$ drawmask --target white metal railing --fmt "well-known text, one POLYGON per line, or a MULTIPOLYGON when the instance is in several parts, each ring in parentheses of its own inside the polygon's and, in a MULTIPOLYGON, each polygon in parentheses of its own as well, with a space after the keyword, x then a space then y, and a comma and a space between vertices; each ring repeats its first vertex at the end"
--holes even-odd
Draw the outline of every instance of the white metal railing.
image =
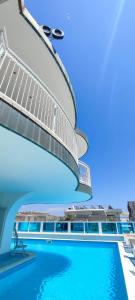
POLYGON ((81 161, 78 161, 79 171, 80 176, 79 179, 80 183, 90 186, 91 186, 91 183, 90 170, 89 166, 85 163, 81 161))
POLYGON ((78 158, 76 137, 74 129, 71 124, 66 114, 60 105, 60 104, 56 98, 48 89, 45 85, 34 73, 31 69, 27 66, 9 49, 5 46, 4 39, 4 34, 0 32, 0 92, 2 95, 4 100, 14 106, 51 134, 59 141, 64 145, 73 156, 78 163, 78 158))

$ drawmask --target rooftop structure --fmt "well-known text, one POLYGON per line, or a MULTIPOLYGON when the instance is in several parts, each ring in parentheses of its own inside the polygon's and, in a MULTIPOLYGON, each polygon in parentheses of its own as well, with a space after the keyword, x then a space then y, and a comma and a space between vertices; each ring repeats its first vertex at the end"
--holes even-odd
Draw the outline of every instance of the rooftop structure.
POLYGON ((129 201, 128 204, 129 218, 129 220, 134 221, 135 221, 135 201, 129 201))
POLYGON ((27 212, 21 212, 17 213, 16 218, 16 222, 26 221, 25 222, 29 221, 33 222, 31 221, 48 221, 59 220, 59 217, 55 216, 56 215, 51 215, 47 212, 30 211, 29 211, 27 212))
POLYGON ((78 202, 88 200, 92 197, 90 174, 89 166, 78 160, 84 155, 88 148, 88 141, 84 134, 76 128, 77 118, 75 99, 72 86, 68 75, 63 64, 43 30, 40 24, 35 21, 26 8, 23 0, 2 0, 0 3, 0 138, 1 142, 0 162, 0 253, 7 252, 9 249, 13 225, 15 216, 21 205, 32 203, 55 203, 78 202))
POLYGON ((128 222, 129 220, 129 213, 125 211, 123 211, 120 216, 121 223, 122 222, 128 222))
POLYGON ((89 207, 83 206, 74 206, 71 208, 67 208, 69 209, 65 210, 65 218, 73 220, 80 220, 97 221, 120 221, 120 216, 122 212, 122 210, 120 209, 115 209, 110 206, 109 206, 106 208, 101 205, 97 205, 99 206, 93 206, 89 207))

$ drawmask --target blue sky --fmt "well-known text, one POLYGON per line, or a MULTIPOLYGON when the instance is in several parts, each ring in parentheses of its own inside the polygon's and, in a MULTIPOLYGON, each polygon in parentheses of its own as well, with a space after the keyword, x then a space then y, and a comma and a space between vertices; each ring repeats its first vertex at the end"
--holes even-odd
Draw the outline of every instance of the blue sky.
MULTIPOLYGON (((65 37, 63 41, 53 41, 54 45, 68 71, 75 91, 78 115, 77 126, 87 134, 90 144, 90 148, 88 154, 82 159, 90 165, 91 169, 93 192, 93 197, 91 204, 95 203, 100 204, 111 204, 115 207, 119 207, 126 208, 128 200, 135 200, 135 36, 134 32, 135 24, 135 0, 77 0, 54 1, 48 0, 25 0, 25 5, 39 24, 45 24, 63 29, 65 33, 65 37)), ((52 207, 53 210, 62 210, 61 206, 56 208, 52 207)))

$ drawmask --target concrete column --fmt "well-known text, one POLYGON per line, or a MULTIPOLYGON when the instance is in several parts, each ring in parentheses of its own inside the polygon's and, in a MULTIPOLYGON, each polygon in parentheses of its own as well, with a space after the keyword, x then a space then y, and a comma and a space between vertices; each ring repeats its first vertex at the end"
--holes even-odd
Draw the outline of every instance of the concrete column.
POLYGON ((14 224, 17 211, 19 210, 20 206, 26 203, 27 203, 27 199, 29 199, 29 193, 26 194, 22 193, 0 193, 0 254, 4 253, 9 252, 13 229, 14 224))

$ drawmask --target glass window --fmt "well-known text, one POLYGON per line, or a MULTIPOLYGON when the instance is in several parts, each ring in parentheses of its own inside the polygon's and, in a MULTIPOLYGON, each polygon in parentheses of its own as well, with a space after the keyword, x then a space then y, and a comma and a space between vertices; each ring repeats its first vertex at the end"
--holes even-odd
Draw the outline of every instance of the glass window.
POLYGON ((99 230, 98 223, 85 223, 85 232, 88 233, 99 233, 99 230))
POLYGON ((82 232, 80 233, 84 232, 84 223, 71 223, 71 232, 82 232))
POLYGON ((18 225, 18 231, 28 231, 28 228, 29 222, 19 222, 18 225))
POLYGON ((60 223, 56 223, 56 231, 59 232, 67 232, 68 230, 68 223, 64 223, 58 222, 60 223))
POLYGON ((54 223, 52 222, 44 222, 43 225, 43 231, 50 232, 54 232, 54 223))
POLYGON ((32 232, 40 232, 40 225, 42 225, 38 222, 30 222, 29 225, 29 231, 32 232))
POLYGON ((117 223, 103 223, 101 224, 102 228, 102 233, 107 234, 116 234, 117 233, 116 224, 117 223))
POLYGON ((133 223, 129 223, 123 222, 125 223, 117 223, 118 228, 118 232, 119 234, 134 233, 133 223))

